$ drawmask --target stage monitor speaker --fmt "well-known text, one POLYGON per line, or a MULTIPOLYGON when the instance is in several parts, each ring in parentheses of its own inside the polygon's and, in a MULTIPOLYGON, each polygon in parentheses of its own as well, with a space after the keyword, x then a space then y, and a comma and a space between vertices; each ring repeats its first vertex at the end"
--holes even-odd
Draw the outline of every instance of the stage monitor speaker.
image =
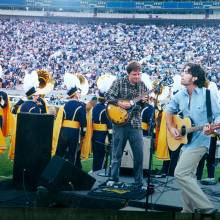
POLYGON ((17 116, 16 141, 15 142, 15 155, 13 169, 13 183, 17 188, 21 188, 27 190, 35 190, 38 184, 39 178, 42 172, 45 168, 50 160, 51 156, 52 140, 54 117, 53 115, 45 114, 19 113, 17 116))
POLYGON ((90 190, 93 186, 96 180, 96 179, 80 169, 76 167, 75 167, 73 171, 73 175, 72 182, 74 186, 74 189, 77 190, 90 190))
POLYGON ((75 190, 90 190, 96 180, 92 177, 83 171, 73 166, 73 164, 66 160, 58 156, 54 156, 48 165, 42 173, 40 179, 40 185, 44 186, 49 190, 55 192, 61 191, 66 190, 64 191, 70 190, 68 191, 75 190))
MULTIPOLYGON (((130 145, 129 141, 127 141, 123 154, 121 164, 121 168, 124 169, 124 168, 133 169, 133 154, 130 145)), ((148 170, 149 166, 150 147, 151 142, 151 138, 149 137, 144 137, 143 139, 144 143, 143 156, 143 168, 144 170, 148 170)))

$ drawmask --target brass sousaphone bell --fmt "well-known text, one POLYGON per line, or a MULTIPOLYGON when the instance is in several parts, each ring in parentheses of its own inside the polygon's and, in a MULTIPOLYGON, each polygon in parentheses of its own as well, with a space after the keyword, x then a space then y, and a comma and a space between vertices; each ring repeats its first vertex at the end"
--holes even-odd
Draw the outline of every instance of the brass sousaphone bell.
POLYGON ((76 75, 79 80, 80 83, 81 95, 87 95, 89 91, 89 85, 88 81, 85 76, 79 73, 74 74, 76 75))
POLYGON ((104 74, 98 77, 98 79, 96 81, 97 88, 100 90, 102 86, 103 83, 105 85, 108 84, 108 86, 106 88, 107 91, 110 87, 112 83, 116 78, 117 77, 111 74, 107 73, 108 74, 104 74), (106 83, 107 81, 108 83, 106 83))
POLYGON ((38 75, 39 85, 38 90, 38 94, 43 95, 47 94, 53 90, 55 82, 53 79, 52 75, 48 71, 41 69, 39 69, 36 71, 38 75))

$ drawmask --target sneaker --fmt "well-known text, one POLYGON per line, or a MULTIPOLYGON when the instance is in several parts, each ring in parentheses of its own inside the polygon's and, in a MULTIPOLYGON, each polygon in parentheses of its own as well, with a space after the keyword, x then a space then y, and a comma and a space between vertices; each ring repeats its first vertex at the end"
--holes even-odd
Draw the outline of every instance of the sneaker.
POLYGON ((143 186, 143 184, 132 183, 128 185, 128 188, 132 190, 141 190, 143 186))
POLYGON ((214 214, 218 212, 218 209, 214 208, 200 208, 202 209, 199 208, 197 209, 195 209, 195 213, 206 214, 214 214))
POLYGON ((115 182, 113 186, 115 188, 122 189, 126 189, 127 188, 127 184, 123 182, 121 182, 117 181, 119 182, 115 182))
POLYGON ((106 182, 106 186, 113 187, 116 182, 112 180, 109 180, 106 182))
POLYGON ((165 178, 167 175, 164 173, 160 173, 162 174, 157 174, 153 177, 158 178, 165 178))
POLYGON ((217 180, 216 182, 215 178, 206 178, 201 180, 201 184, 206 185, 213 185, 217 184, 217 180))

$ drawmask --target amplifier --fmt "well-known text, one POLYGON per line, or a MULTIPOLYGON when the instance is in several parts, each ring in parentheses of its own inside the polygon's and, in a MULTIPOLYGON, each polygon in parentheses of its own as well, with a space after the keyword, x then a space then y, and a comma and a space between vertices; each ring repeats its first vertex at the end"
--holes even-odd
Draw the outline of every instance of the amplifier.
MULTIPOLYGON (((129 141, 127 141, 123 154, 121 164, 121 168, 132 168, 133 170, 133 154, 130 145, 129 141)), ((144 144, 143 155, 143 168, 144 170, 148 170, 149 166, 150 149, 151 139, 150 137, 143 137, 144 144)))

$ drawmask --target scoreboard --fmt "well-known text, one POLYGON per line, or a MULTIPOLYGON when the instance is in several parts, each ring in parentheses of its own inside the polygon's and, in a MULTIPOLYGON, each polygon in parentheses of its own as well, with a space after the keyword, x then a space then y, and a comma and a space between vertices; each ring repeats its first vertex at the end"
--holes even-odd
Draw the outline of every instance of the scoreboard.
POLYGON ((177 1, 158 1, 160 2, 154 1, 127 1, 123 0, 119 1, 113 0, 10 0, 12 1, 4 0, 0 0, 0 7, 33 7, 31 8, 37 7, 58 8, 69 9, 67 10, 76 9, 89 9, 100 8, 108 10, 118 10, 116 9, 125 10, 131 10, 158 9, 162 9, 166 10, 173 9, 201 9, 201 10, 208 9, 220 9, 220 1, 210 1, 206 2, 202 1, 193 1, 189 2, 177 1))

